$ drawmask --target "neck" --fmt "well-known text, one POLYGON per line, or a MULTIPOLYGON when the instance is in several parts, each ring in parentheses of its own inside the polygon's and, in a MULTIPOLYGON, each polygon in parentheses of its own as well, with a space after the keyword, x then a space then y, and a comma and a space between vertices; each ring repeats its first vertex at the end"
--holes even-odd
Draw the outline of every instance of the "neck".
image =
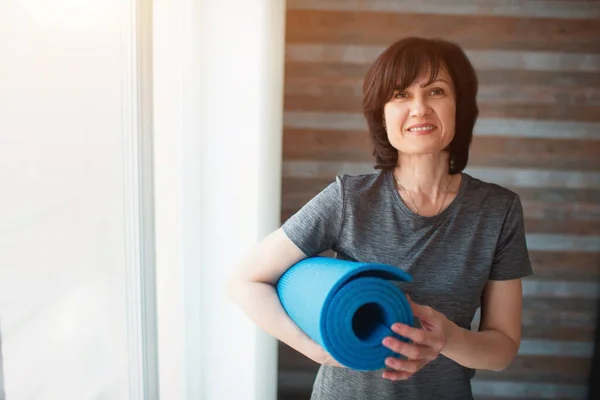
POLYGON ((399 154, 397 166, 395 169, 395 173, 403 188, 412 194, 417 195, 431 199, 435 199, 444 193, 450 178, 449 173, 449 156, 447 152, 441 152, 437 154, 410 155, 402 153, 399 154))

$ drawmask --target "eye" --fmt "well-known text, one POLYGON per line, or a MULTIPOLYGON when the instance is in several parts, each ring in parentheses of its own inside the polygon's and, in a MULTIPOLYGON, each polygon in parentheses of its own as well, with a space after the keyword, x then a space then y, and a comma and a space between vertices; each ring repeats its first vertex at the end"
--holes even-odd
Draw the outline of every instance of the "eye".
POLYGON ((401 99, 409 97, 407 96, 409 95, 405 92, 394 91, 393 98, 397 99, 401 99))
POLYGON ((437 95, 441 95, 445 94, 445 91, 443 89, 439 88, 435 88, 431 90, 430 93, 431 94, 435 96, 437 95))

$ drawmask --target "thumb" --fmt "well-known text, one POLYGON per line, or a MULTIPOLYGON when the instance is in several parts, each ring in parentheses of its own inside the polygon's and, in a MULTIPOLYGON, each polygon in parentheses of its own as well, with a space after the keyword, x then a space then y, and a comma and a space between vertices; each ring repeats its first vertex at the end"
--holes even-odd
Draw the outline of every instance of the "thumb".
POLYGON ((420 320, 424 321, 428 321, 432 318, 433 314, 431 307, 420 305, 411 300, 409 296, 408 298, 411 308, 414 316, 420 320))

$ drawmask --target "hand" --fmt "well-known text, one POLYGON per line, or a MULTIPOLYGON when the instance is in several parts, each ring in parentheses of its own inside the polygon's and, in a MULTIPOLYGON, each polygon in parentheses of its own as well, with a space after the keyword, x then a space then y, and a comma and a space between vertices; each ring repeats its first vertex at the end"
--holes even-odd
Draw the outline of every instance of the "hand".
POLYGON ((410 303, 414 316, 420 320, 423 329, 417 329, 401 323, 394 323, 391 328, 394 332, 412 341, 410 344, 390 336, 385 337, 382 344, 396 353, 404 356, 409 360, 404 360, 389 356, 384 362, 393 371, 385 371, 381 377, 392 381, 408 379, 430 362, 436 359, 445 347, 448 340, 458 327, 443 315, 430 307, 416 304, 409 298, 410 303))

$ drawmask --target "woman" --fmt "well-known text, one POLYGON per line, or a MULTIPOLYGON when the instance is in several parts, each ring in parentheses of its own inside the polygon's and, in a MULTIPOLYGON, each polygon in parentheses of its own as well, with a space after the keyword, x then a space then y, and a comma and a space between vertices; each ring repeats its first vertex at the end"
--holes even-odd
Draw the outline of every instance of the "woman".
POLYGON ((231 277, 229 294, 260 327, 321 365, 313 389, 312 399, 327 400, 340 399, 472 399, 470 381, 476 369, 499 371, 507 367, 516 355, 520 344, 522 297, 521 278, 532 273, 525 241, 522 208, 518 195, 504 188, 479 180, 464 173, 478 109, 476 104, 477 80, 473 67, 459 46, 440 40, 406 38, 392 45, 373 63, 364 80, 364 112, 373 141, 376 173, 357 176, 340 176, 252 251, 231 277), (341 259, 396 265, 411 274, 414 282, 402 288, 411 296, 411 305, 418 323, 414 328, 397 323, 392 326, 393 331, 412 340, 408 344, 388 336, 382 343, 404 357, 384 360, 388 368, 380 371, 360 372, 344 368, 308 337, 289 319, 279 303, 274 287, 281 274, 301 259, 318 254, 332 248, 341 259), (479 332, 469 330, 474 314, 481 305, 481 319, 479 332))

